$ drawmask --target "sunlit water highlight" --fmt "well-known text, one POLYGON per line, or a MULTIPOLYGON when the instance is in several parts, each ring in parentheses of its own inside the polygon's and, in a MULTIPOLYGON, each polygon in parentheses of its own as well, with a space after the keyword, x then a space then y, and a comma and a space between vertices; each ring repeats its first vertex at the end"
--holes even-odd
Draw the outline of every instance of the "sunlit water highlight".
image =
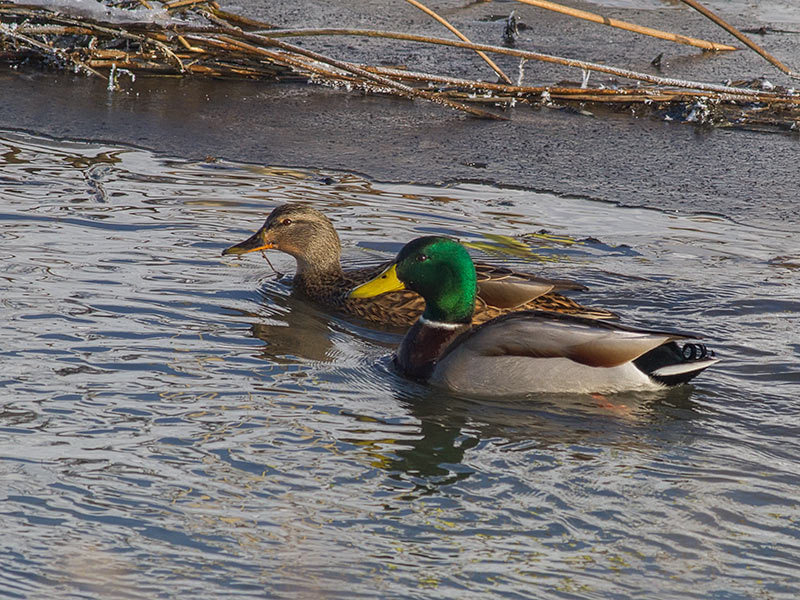
MULTIPOLYGON (((0 133, 0 256, 3 266, 0 432, 1 598, 281 598, 794 598, 800 590, 800 440, 800 346, 798 336, 800 248, 791 233, 758 229, 711 214, 679 215, 527 192, 467 185, 444 188, 376 184, 352 175, 163 159, 141 150, 53 141, 0 133), (404 381, 390 371, 386 358, 399 336, 321 310, 290 296, 286 280, 276 278, 260 257, 221 258, 220 251, 255 231, 271 208, 288 200, 314 203, 334 219, 350 262, 386 260, 410 238, 432 232, 459 236, 483 258, 591 285, 579 301, 616 310, 632 323, 702 332, 723 361, 687 387, 656 396, 550 397, 490 404, 453 398, 404 381)), ((292 273, 292 259, 270 254, 277 270, 292 273)))

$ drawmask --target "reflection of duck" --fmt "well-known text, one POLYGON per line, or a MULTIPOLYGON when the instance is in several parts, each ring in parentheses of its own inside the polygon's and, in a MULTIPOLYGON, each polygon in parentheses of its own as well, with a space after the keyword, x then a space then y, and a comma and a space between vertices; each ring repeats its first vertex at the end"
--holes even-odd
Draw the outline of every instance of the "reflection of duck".
MULTIPOLYGON (((283 286, 269 280, 264 287, 258 291, 259 302, 247 303, 252 305, 254 309, 248 310, 235 306, 224 306, 240 324, 247 324, 251 337, 263 341, 264 345, 253 349, 258 351, 255 355, 274 364, 291 365, 308 361, 321 362, 329 362, 333 353, 333 338, 337 329, 336 321, 331 316, 308 302, 285 293, 283 286)), ((392 338, 398 337, 393 333, 392 338)))
MULTIPOLYGON (((583 463, 603 457, 603 452, 585 452, 586 449, 614 449, 625 453, 651 449, 648 424, 659 423, 655 430, 656 444, 662 444, 670 434, 685 436, 691 420, 697 417, 690 399, 693 391, 686 385, 651 393, 631 393, 599 398, 595 395, 558 394, 522 399, 496 399, 490 402, 461 397, 433 388, 422 389, 406 385, 396 387, 395 399, 417 423, 398 433, 396 419, 384 421, 371 415, 358 417, 358 424, 351 429, 355 436, 341 435, 341 440, 356 444, 367 455, 371 465, 383 469, 396 482, 396 497, 405 503, 412 499, 433 494, 473 475, 477 469, 469 450, 486 443, 507 452, 527 452, 526 465, 537 462, 537 452, 545 449, 544 460, 557 459, 583 463), (675 420, 674 426, 667 426, 666 422, 675 420), (390 426, 392 433, 390 437, 385 433, 390 426)), ((392 489, 391 481, 387 481, 386 488, 392 489)))
POLYGON ((252 323, 251 330, 253 337, 262 340, 266 345, 260 350, 260 356, 268 361, 280 364, 295 364, 299 360, 304 361, 308 360, 320 362, 330 361, 329 355, 333 347, 331 338, 332 332, 330 320, 311 305, 300 300, 290 297, 282 299, 285 310, 277 318, 260 319, 252 323))
MULTIPOLYGON (((274 209, 262 227, 250 238, 223 251, 223 255, 237 255, 265 249, 276 249, 292 255, 297 260, 297 270, 293 282, 293 289, 318 304, 352 314, 367 320, 400 327, 411 326, 424 309, 424 301, 413 291, 400 291, 377 298, 357 299, 348 297, 349 290, 379 274, 385 265, 344 271, 341 266, 341 245, 337 234, 328 218, 319 211, 303 204, 287 204, 274 209)), ((473 319, 475 323, 481 323, 510 311, 524 309, 540 309, 580 315, 591 318, 608 319, 616 318, 615 314, 607 310, 588 308, 554 292, 566 290, 585 290, 584 286, 570 281, 542 279, 529 274, 480 263, 477 268, 478 290, 473 319)))
POLYGON ((475 271, 468 252, 454 240, 441 237, 424 237, 411 242, 402 249, 393 263, 374 279, 354 289, 350 296, 369 297, 389 291, 411 288, 425 298, 425 312, 405 336, 396 354, 395 363, 404 375, 464 394, 483 396, 519 395, 531 392, 608 393, 630 390, 653 390, 686 382, 715 362, 703 345, 688 343, 681 347, 675 341, 697 337, 692 335, 638 329, 574 316, 538 311, 521 311, 508 314, 476 327, 471 327, 476 285, 475 271))

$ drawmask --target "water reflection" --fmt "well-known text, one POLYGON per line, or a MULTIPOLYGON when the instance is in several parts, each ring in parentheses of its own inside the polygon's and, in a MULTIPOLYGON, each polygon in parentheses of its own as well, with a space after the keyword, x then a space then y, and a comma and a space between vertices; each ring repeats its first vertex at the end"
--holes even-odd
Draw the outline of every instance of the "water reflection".
POLYGON ((427 496, 452 493, 452 487, 476 474, 482 476, 471 460, 470 451, 492 446, 502 451, 547 457, 548 464, 554 455, 573 461, 601 460, 610 451, 626 454, 648 455, 659 452, 664 439, 675 435, 677 441, 690 437, 697 426, 693 422, 708 419, 708 410, 692 401, 696 390, 690 385, 654 393, 632 393, 613 396, 554 395, 490 401, 462 398, 406 381, 392 372, 385 362, 379 365, 379 371, 392 380, 392 396, 412 420, 399 432, 390 421, 358 413, 350 415, 355 421, 340 441, 356 444, 372 466, 385 471, 395 493, 393 502, 412 501, 427 496), (387 428, 394 434, 387 437, 387 428))
MULTIPOLYGON (((169 161, 139 150, 0 135, 0 237, 3 241, 0 449, 4 535, 0 541, 0 576, 10 597, 114 596, 139 597, 463 597, 465 588, 480 597, 513 597, 534 589, 537 597, 658 595, 664 590, 686 597, 791 597, 800 545, 796 491, 800 481, 800 416, 796 404, 800 304, 794 266, 798 243, 790 233, 754 229, 719 217, 666 214, 513 190, 466 185, 442 189, 372 183, 356 176, 230 164, 169 161), (592 289, 577 299, 620 312, 629 323, 701 331, 724 361, 693 385, 648 396, 550 397, 487 403, 443 394, 397 377, 386 360, 400 336, 319 309, 290 294, 290 286, 259 260, 229 261, 218 256, 230 239, 252 232, 274 205, 294 200, 313 202, 335 220, 351 264, 387 260, 409 239, 431 231, 459 237, 500 263, 582 281, 592 289), (88 560, 106 565, 90 573, 81 567, 88 560)), ((293 273, 293 259, 269 255, 278 271, 293 273)))

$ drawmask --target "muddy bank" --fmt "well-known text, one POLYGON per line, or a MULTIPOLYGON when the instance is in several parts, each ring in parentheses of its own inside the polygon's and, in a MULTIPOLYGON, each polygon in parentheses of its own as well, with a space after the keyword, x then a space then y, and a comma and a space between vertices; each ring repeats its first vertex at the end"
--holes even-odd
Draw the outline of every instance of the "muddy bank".
MULTIPOLYGON (((731 130, 705 130, 689 125, 611 112, 592 116, 559 109, 521 107, 507 111, 508 122, 489 122, 462 116, 440 107, 298 83, 235 82, 141 77, 123 85, 125 92, 108 92, 104 82, 62 73, 20 72, 0 71, 0 128, 21 129, 58 138, 115 141, 144 147, 172 155, 200 159, 209 156, 267 164, 355 171, 378 180, 442 184, 470 180, 686 212, 711 212, 767 227, 800 229, 800 180, 797 176, 798 137, 731 130)), ((441 2, 436 7, 474 39, 498 44, 503 25, 492 18, 515 10, 526 25, 518 46, 654 72, 649 60, 664 51, 662 75, 720 82, 729 76, 766 77, 776 84, 789 86, 792 82, 751 52, 705 55, 693 49, 588 24, 512 2, 476 3, 441 2)), ((393 3, 265 2, 226 7, 278 25, 315 26, 330 24, 442 34, 439 28, 414 8, 393 3)), ((419 45, 388 44, 341 38, 302 42, 334 56, 357 60, 378 54, 389 64, 403 64, 415 69, 490 78, 480 60, 466 52, 460 54, 419 45)), ((698 37, 729 42, 727 35, 684 6, 650 0, 637 3, 613 2, 612 6, 584 5, 585 9, 698 37)), ((800 30, 797 10, 781 10, 781 2, 761 3, 758 9, 736 2, 710 6, 729 15, 732 5, 741 13, 732 21, 739 26, 800 30)), ((796 34, 763 35, 757 39, 791 65, 800 65, 796 34)), ((580 71, 529 64, 524 66, 526 83, 580 79, 580 71)), ((506 57, 497 62, 513 76, 519 75, 519 61, 506 57)))

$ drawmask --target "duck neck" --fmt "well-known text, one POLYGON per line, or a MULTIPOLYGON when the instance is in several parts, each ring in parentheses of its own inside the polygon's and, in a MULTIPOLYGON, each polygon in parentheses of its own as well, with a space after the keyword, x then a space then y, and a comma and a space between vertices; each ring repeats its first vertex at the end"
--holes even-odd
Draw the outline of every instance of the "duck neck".
POLYGON ((332 235, 326 235, 318 232, 317 236, 308 240, 306 245, 297 252, 292 252, 297 264, 294 282, 295 288, 305 291, 317 285, 324 284, 334 284, 340 281, 345 277, 341 266, 341 245, 334 231, 332 235))
POLYGON ((432 321, 423 315, 417 321, 405 335, 395 356, 395 363, 398 368, 405 376, 418 381, 428 381, 439 359, 451 343, 462 333, 470 328, 470 323, 457 323, 432 321))
POLYGON ((305 257, 297 257, 297 267, 294 282, 296 286, 305 287, 310 284, 330 283, 334 283, 338 282, 344 278, 344 274, 338 256, 335 261, 326 261, 322 263, 307 260, 305 257))

